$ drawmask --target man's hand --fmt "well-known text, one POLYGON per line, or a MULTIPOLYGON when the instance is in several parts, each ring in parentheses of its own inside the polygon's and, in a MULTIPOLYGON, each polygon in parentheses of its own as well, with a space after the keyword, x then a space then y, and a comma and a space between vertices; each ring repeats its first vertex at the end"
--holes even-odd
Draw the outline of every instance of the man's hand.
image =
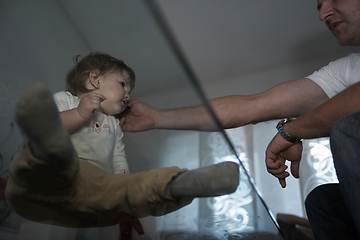
POLYGON ((132 132, 144 131, 146 130, 153 129, 155 125, 155 117, 154 119, 156 109, 153 108, 146 104, 136 100, 133 100, 129 102, 130 112, 125 116, 120 119, 120 124, 121 128, 123 131, 132 132))
POLYGON ((81 97, 80 102, 77 108, 80 115, 80 116, 86 120, 90 120, 95 112, 99 111, 101 108, 101 102, 102 102, 106 99, 105 96, 102 95, 98 93, 91 93, 84 95, 81 97))
POLYGON ((278 178, 281 186, 284 188, 286 187, 286 183, 285 178, 291 175, 285 171, 288 168, 285 164, 286 160, 291 161, 291 173, 295 178, 299 178, 299 169, 302 151, 302 142, 291 143, 282 138, 281 134, 277 134, 270 143, 267 148, 266 153, 266 161, 265 159, 267 170, 268 172, 278 178))

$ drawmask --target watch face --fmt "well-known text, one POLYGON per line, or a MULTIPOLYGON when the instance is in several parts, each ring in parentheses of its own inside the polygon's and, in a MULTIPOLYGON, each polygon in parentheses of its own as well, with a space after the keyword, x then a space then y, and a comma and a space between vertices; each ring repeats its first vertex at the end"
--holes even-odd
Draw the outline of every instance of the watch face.
POLYGON ((289 135, 284 131, 283 126, 286 122, 289 122, 293 120, 294 119, 289 118, 285 118, 287 119, 284 119, 280 121, 279 122, 276 127, 276 130, 277 128, 279 134, 287 141, 291 143, 294 143, 298 141, 302 141, 300 139, 294 138, 289 135))
POLYGON ((286 118, 282 120, 283 122, 283 124, 289 122, 293 120, 293 118, 286 118))

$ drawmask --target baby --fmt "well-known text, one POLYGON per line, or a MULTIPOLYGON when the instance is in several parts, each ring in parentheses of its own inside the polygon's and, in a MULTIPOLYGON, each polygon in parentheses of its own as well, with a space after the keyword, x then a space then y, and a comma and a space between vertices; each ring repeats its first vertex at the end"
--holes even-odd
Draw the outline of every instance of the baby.
POLYGON ((217 196, 234 192, 239 184, 239 166, 231 161, 189 171, 176 167, 164 168, 130 174, 122 141, 123 134, 116 116, 124 111, 130 98, 130 92, 134 88, 135 76, 134 71, 122 61, 103 53, 94 52, 79 60, 77 56, 75 65, 67 75, 67 91, 57 93, 53 96, 44 85, 37 84, 25 91, 17 106, 15 118, 17 123, 26 136, 26 139, 15 156, 9 168, 10 175, 6 189, 6 197, 12 209, 25 218, 34 221, 68 227, 103 227, 142 217, 163 215, 176 210, 190 203, 193 198, 217 196))

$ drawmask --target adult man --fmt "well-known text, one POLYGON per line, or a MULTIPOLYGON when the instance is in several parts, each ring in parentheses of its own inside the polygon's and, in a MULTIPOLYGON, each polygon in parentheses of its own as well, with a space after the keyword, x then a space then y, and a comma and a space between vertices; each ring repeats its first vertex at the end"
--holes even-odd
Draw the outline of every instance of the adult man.
MULTIPOLYGON (((356 161, 360 154, 356 148, 360 142, 358 130, 360 125, 360 91, 360 54, 354 54, 338 60, 321 69, 308 77, 280 84, 263 93, 247 96, 229 96, 211 100, 210 103, 223 128, 231 128, 273 119, 278 119, 288 117, 298 117, 295 121, 283 121, 279 126, 279 132, 270 143, 266 152, 266 161, 268 172, 278 178, 282 187, 286 186, 285 180, 290 174, 286 172, 285 160, 292 160, 291 169, 293 176, 298 177, 302 146, 299 139, 329 136, 332 128, 331 141, 334 158, 340 185, 325 185, 314 190, 307 199, 306 204, 308 216, 317 239, 359 239, 360 227, 360 208, 357 204, 360 200, 360 193, 355 192, 359 186, 360 178, 355 170, 360 170, 356 161)), ((213 129, 213 123, 207 116, 205 106, 199 106, 169 110, 158 110, 137 101, 130 102, 133 111, 121 122, 124 131, 140 131, 155 128, 200 129, 213 129)), ((317 0, 320 20, 325 22, 330 31, 334 34, 340 45, 355 46, 360 46, 360 0, 317 0)))

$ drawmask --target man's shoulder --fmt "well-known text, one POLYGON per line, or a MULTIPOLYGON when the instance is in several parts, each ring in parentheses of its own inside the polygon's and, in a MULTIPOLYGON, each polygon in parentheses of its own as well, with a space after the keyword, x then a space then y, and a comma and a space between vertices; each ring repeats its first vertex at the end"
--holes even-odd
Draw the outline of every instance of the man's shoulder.
POLYGON ((358 53, 351 53, 346 56, 347 58, 351 58, 358 59, 360 58, 360 52, 356 52, 358 53))

